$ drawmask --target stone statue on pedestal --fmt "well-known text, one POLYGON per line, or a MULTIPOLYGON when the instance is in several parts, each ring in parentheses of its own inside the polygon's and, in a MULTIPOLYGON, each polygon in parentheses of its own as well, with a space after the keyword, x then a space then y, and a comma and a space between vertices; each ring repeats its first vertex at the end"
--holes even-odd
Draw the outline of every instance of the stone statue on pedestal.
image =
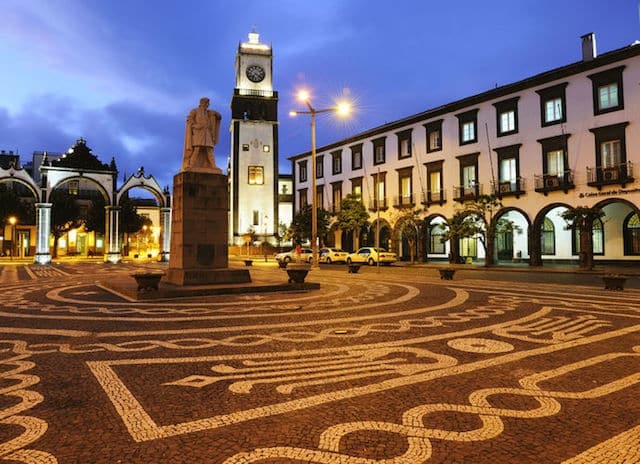
POLYGON ((208 109, 209 105, 209 99, 205 97, 200 99, 199 106, 191 111, 187 117, 186 125, 183 158, 182 171, 206 171, 219 173, 223 172, 215 165, 214 150, 214 146, 218 141, 221 119, 220 113, 208 109))

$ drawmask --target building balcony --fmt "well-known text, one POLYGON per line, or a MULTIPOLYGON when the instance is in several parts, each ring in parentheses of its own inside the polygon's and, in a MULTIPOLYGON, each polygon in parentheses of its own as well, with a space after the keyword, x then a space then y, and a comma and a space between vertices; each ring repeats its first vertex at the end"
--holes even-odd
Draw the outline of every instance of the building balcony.
POLYGON ((437 204, 442 205, 446 202, 446 191, 444 190, 434 192, 424 192, 423 197, 422 203, 428 206, 433 204, 437 204))
POLYGON ((396 208, 403 208, 414 207, 415 205, 415 195, 413 194, 404 194, 406 195, 401 195, 394 198, 394 205, 392 205, 396 208))
POLYGON ((633 173, 633 166, 632 162, 628 161, 611 167, 587 167, 587 184, 590 186, 594 186, 600 188, 606 185, 621 185, 623 188, 628 183, 634 182, 633 173))
POLYGON ((384 199, 373 199, 370 204, 369 209, 371 211, 385 210, 388 209, 386 198, 382 198, 384 199))
POLYGON ((525 185, 526 183, 524 178, 519 177, 514 180, 506 181, 492 182, 492 189, 494 194, 500 198, 507 196, 515 196, 517 199, 521 195, 525 193, 525 185))
POLYGON ((277 91, 269 90, 248 89, 240 88, 235 88, 234 91, 234 95, 247 96, 270 97, 275 98, 279 97, 277 91))
POLYGON ((469 201, 477 201, 483 190, 482 184, 477 184, 472 186, 454 186, 454 196, 453 200, 461 203, 469 201))
POLYGON ((535 175, 534 178, 536 192, 544 193, 546 196, 549 192, 554 191, 561 190, 567 193, 569 189, 575 189, 573 171, 571 170, 567 170, 560 174, 551 174, 551 173, 540 175, 535 175))

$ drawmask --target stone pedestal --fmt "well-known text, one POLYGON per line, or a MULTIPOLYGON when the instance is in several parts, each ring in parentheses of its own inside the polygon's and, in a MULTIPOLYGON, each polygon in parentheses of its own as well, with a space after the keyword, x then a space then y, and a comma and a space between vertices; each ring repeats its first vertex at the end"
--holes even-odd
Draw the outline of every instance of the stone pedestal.
POLYGON ((173 193, 173 210, 171 226, 170 261, 166 281, 178 285, 197 285, 251 282, 248 270, 228 268, 228 248, 227 244, 228 228, 228 190, 227 179, 225 175, 209 171, 183 171, 174 176, 173 193))

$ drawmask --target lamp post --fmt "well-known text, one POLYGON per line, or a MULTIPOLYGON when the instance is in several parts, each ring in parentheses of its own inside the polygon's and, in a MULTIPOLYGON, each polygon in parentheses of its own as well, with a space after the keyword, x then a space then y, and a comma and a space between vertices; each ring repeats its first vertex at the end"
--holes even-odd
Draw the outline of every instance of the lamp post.
POLYGON ((13 260, 13 256, 15 252, 16 248, 15 243, 15 226, 17 222, 17 218, 15 216, 11 216, 8 220, 12 227, 11 230, 11 243, 10 256, 10 260, 13 260))
POLYGON ((306 104, 308 111, 290 111, 289 116, 296 116, 299 114, 308 114, 312 117, 310 118, 311 134, 311 177, 312 181, 311 188, 312 193, 311 204, 312 209, 311 214, 312 222, 311 243, 313 255, 312 266, 318 267, 317 205, 316 178, 316 114, 332 112, 342 116, 348 115, 351 111, 351 105, 346 102, 338 102, 337 106, 323 109, 317 109, 312 106, 309 92, 305 90, 301 90, 298 94, 298 99, 306 104))

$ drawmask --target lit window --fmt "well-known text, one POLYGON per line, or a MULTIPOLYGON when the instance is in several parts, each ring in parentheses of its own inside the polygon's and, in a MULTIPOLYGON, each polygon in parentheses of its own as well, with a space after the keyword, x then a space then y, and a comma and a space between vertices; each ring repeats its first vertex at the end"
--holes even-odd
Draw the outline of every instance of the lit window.
POLYGON ((605 85, 598 87, 599 103, 599 108, 600 110, 613 108, 618 106, 618 87, 616 83, 605 85))
POLYGON ((502 133, 511 132, 515 130, 515 111, 508 111, 500 114, 500 132, 502 133))
POLYGON ((249 166, 248 169, 248 178, 249 176, 248 183, 251 185, 264 185, 264 168, 261 166, 249 166))
POLYGON ((462 125, 462 142, 470 142, 475 140, 475 122, 467 122, 462 125))
POLYGON ((545 121, 546 123, 558 121, 563 119, 562 104, 562 98, 555 98, 550 100, 546 101, 545 106, 545 121))
POLYGON ((427 142, 427 153, 438 151, 442 149, 442 124, 443 120, 441 119, 439 120, 433 121, 426 124, 424 126, 426 130, 427 142))
POLYGON ((79 181, 70 181, 69 184, 68 191, 69 195, 78 195, 79 191, 79 181))
POLYGON ((620 140, 611 140, 609 141, 605 141, 601 143, 601 159, 602 167, 607 168, 613 167, 617 167, 621 162, 621 144, 620 140))
POLYGON ((268 153, 270 152, 270 145, 263 145, 263 152, 268 153))

